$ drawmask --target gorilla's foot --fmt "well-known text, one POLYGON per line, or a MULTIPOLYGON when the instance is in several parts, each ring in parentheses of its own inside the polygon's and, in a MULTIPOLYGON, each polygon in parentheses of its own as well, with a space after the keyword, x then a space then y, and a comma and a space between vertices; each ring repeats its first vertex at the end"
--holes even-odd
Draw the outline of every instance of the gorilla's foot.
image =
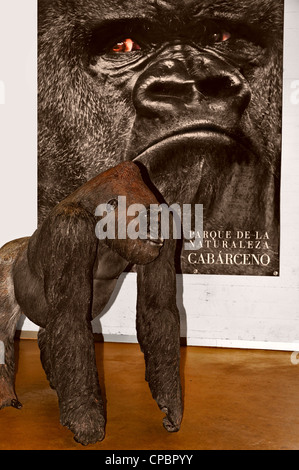
MULTIPOLYGON (((181 425, 183 414, 183 404, 181 387, 180 376, 178 375, 175 381, 172 376, 168 381, 164 373, 159 382, 153 374, 149 379, 149 383, 152 394, 160 409, 160 410, 167 415, 163 418, 163 427, 169 432, 175 432, 179 431, 181 425), (157 384, 159 384, 159 392, 157 389, 157 384), (164 387, 161 387, 161 383, 163 383, 164 387)), ((168 377, 170 377, 169 373, 168 377)))
POLYGON ((180 410, 175 410, 177 411, 173 413, 166 407, 164 407, 160 410, 166 414, 166 415, 163 419, 163 425, 165 429, 169 432, 178 432, 180 429, 182 417, 182 412, 181 414, 180 410))
POLYGON ((99 441, 103 440, 105 436, 105 419, 103 415, 103 406, 95 399, 77 406, 77 403, 71 404, 68 405, 68 409, 61 413, 61 424, 65 426, 73 432, 75 441, 85 446, 90 444, 94 444, 99 441))
POLYGON ((178 392, 175 394, 171 393, 170 395, 166 394, 163 399, 161 396, 157 401, 158 405, 162 412, 167 415, 163 418, 163 425, 165 429, 169 432, 175 432, 179 431, 181 424, 183 413, 183 406, 181 392, 181 387, 178 383, 176 387, 178 392))
POLYGON ((6 374, 5 365, 0 365, 0 409, 11 406, 17 409, 21 409, 22 405, 18 400, 14 391, 14 388, 6 374))

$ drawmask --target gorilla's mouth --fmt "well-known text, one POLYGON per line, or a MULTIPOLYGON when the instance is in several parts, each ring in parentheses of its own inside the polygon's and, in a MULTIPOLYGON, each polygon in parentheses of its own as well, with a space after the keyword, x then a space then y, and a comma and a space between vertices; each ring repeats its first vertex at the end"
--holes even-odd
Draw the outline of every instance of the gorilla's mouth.
POLYGON ((250 164, 251 160, 255 160, 253 148, 247 137, 236 131, 231 131, 223 126, 213 124, 206 122, 196 123, 188 127, 184 127, 178 130, 173 128, 159 136, 154 141, 148 129, 147 141, 141 146, 135 150, 135 154, 131 154, 131 159, 143 169, 147 184, 152 184, 152 188, 157 190, 157 196, 165 200, 167 204, 177 203, 177 201, 182 201, 187 204, 203 199, 202 195, 207 193, 208 189, 204 187, 204 182, 211 178, 210 174, 217 175, 218 186, 222 184, 220 180, 227 181, 239 166, 250 164))
POLYGON ((154 239, 150 238, 150 236, 148 236, 148 238, 144 241, 147 243, 153 246, 162 247, 164 244, 164 240, 162 238, 154 239))
POLYGON ((213 125, 206 123, 202 123, 178 130, 175 130, 165 134, 162 138, 152 141, 146 145, 143 149, 138 152, 138 154, 133 161, 142 161, 152 154, 160 154, 172 147, 175 150, 178 146, 183 147, 195 146, 198 148, 205 141, 212 143, 217 143, 217 145, 231 146, 231 145, 235 146, 237 142, 237 138, 225 129, 219 126, 213 125))

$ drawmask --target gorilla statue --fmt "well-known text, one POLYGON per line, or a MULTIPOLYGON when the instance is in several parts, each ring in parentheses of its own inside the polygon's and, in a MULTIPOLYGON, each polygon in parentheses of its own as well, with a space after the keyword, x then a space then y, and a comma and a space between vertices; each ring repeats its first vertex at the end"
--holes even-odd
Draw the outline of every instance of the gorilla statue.
POLYGON ((0 363, 0 409, 9 406, 20 409, 23 405, 18 401, 14 388, 14 335, 17 322, 22 312, 40 327, 38 341, 41 352, 41 361, 51 386, 57 392, 60 410, 60 421, 74 433, 75 440, 84 445, 103 440, 105 432, 105 411, 99 385, 91 323, 91 319, 99 314, 108 302, 119 276, 129 264, 150 265, 150 270, 140 270, 138 281, 138 338, 145 356, 147 377, 153 396, 166 416, 163 421, 164 426, 170 433, 179 429, 182 416, 182 401, 179 365, 180 361, 180 323, 178 310, 176 306, 174 252, 177 243, 171 238, 163 241, 158 231, 154 237, 149 220, 159 202, 144 183, 137 165, 132 162, 123 162, 88 181, 53 208, 32 236, 12 241, 0 249, 0 341, 5 350, 5 364, 0 363), (98 223, 103 223, 102 213, 106 215, 105 220, 113 215, 115 236, 96 237, 98 223), (143 236, 120 236, 119 232, 133 224, 141 225, 141 218, 145 223, 143 236), (155 274, 167 269, 167 277, 164 281, 165 295, 158 297, 161 279, 155 274), (132 207, 144 207, 135 221, 132 207), (119 196, 125 197, 125 203, 118 204, 119 196))

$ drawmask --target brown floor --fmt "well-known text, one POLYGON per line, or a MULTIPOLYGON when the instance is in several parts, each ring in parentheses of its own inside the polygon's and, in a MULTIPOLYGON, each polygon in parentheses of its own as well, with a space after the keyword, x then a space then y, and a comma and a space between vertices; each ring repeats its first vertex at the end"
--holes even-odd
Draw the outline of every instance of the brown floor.
POLYGON ((23 409, 19 411, 9 407, 0 411, 0 450, 15 450, 92 450, 96 449, 111 450, 215 450, 219 449, 276 450, 280 449, 299 450, 299 409, 298 402, 299 380, 299 365, 291 364, 291 353, 285 352, 250 351, 206 348, 182 347, 182 369, 184 373, 184 383, 185 409, 183 423, 179 433, 167 434, 162 425, 163 415, 152 398, 144 378, 144 361, 137 344, 96 343, 97 358, 100 369, 101 382, 105 384, 108 420, 105 441, 85 448, 75 442, 70 431, 60 425, 56 394, 49 387, 39 361, 39 352, 36 340, 19 340, 17 344, 19 351, 19 358, 16 385, 19 400, 23 403, 23 409))

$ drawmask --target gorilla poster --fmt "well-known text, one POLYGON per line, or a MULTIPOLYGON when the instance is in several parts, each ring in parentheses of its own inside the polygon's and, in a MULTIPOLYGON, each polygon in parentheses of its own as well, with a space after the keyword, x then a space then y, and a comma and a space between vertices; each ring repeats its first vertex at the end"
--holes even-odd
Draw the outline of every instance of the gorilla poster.
POLYGON ((284 0, 39 0, 39 223, 53 207, 83 184, 103 171, 125 160, 135 161, 142 171, 144 179, 159 201, 174 204, 200 205, 203 210, 203 230, 197 235, 195 226, 190 227, 191 248, 194 240, 194 249, 184 250, 183 239, 177 250, 177 272, 188 273, 254 275, 279 275, 280 186, 283 28, 284 0))

